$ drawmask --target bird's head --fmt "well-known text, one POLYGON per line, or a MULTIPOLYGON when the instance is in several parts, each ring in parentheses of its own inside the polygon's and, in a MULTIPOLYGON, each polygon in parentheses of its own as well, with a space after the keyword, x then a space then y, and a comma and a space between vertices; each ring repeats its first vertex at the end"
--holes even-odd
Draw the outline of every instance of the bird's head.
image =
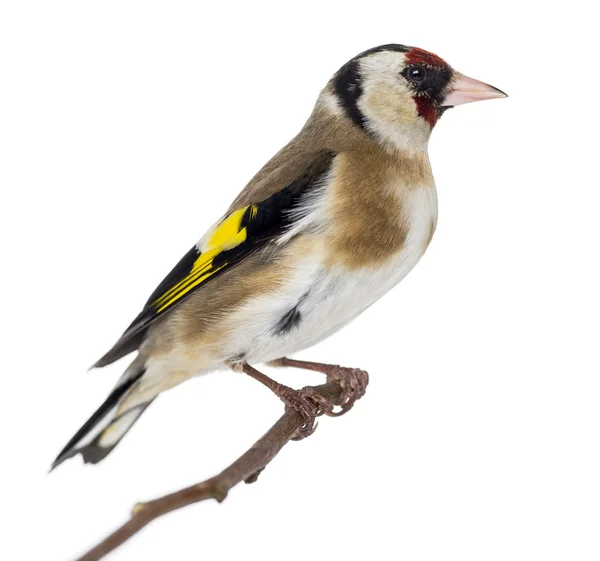
POLYGON ((494 87, 459 73, 437 55, 418 48, 392 44, 373 48, 358 55, 345 64, 333 77, 324 93, 333 97, 336 104, 352 122, 377 141, 394 148, 413 150, 426 146, 431 130, 447 108, 474 101, 506 97, 503 92, 494 87))

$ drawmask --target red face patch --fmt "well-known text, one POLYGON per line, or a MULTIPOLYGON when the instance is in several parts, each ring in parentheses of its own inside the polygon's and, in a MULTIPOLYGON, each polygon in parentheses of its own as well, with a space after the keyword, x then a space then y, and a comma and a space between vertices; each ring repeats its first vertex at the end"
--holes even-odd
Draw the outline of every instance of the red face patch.
POLYGON ((417 107, 417 111, 418 115, 428 122, 432 129, 436 123, 438 119, 438 113, 433 103, 430 99, 422 97, 417 96, 413 96, 413 98, 417 107))
POLYGON ((421 64, 440 67, 448 66, 446 62, 442 59, 436 55, 432 53, 416 47, 410 49, 405 55, 405 60, 407 64, 421 64))
MULTIPOLYGON (((432 67, 448 67, 448 65, 443 59, 432 53, 416 47, 410 49, 405 55, 405 60, 407 65, 424 65, 432 67)), ((439 118, 437 110, 432 100, 426 97, 413 96, 417 109, 418 115, 424 119, 433 128, 439 118)))

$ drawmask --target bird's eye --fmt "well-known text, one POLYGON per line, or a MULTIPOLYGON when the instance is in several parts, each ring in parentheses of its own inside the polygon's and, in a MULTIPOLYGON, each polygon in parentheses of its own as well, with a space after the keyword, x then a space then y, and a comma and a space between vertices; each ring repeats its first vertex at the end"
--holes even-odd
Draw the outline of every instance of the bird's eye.
POLYGON ((427 69, 423 67, 419 66, 412 66, 407 68, 405 75, 408 80, 416 84, 420 84, 426 79, 427 75, 427 69))

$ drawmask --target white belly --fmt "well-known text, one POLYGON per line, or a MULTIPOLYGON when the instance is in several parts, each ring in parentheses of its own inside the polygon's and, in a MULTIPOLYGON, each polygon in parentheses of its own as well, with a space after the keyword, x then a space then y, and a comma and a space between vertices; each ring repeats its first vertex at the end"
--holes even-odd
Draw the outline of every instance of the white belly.
POLYGON ((272 293, 252 300, 236 311, 229 320, 245 328, 236 330, 225 344, 220 359, 225 360, 238 356, 250 363, 261 363, 288 355, 315 344, 333 333, 351 321, 405 277, 421 258, 428 244, 437 215, 437 201, 434 188, 414 190, 403 204, 410 217, 410 226, 407 238, 401 250, 381 266, 349 270, 340 265, 334 266, 325 264, 324 252, 316 252, 304 258, 296 264, 289 282, 272 293), (282 321, 289 317, 293 309, 296 321, 289 321, 289 329, 281 329, 282 321))

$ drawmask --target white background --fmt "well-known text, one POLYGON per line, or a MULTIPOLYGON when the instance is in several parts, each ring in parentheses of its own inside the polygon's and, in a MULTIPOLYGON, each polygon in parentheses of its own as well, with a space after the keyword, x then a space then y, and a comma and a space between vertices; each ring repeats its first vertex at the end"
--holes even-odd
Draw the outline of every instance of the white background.
MULTIPOLYGON (((396 41, 434 51, 462 72, 505 89, 511 98, 457 108, 447 113, 435 129, 429 149, 439 190, 441 220, 427 255, 402 284, 350 326, 300 357, 367 368, 372 380, 367 395, 346 418, 324 419, 311 439, 288 445, 254 485, 235 488, 225 502, 195 505, 156 522, 110 557, 115 560, 276 559, 531 560, 597 560, 600 556, 600 439, 598 329, 599 302, 598 55, 596 19, 584 2, 570 2, 560 11, 546 2, 279 2, 211 3, 189 2, 3 2, 0 11, 0 116, 2 395, 0 411, 2 524, 0 559, 71 560, 125 519, 132 504, 207 478, 226 466, 267 429, 283 408, 262 386, 238 374, 224 373, 190 381, 158 399, 114 453, 98 466, 83 466, 77 458, 46 475, 51 460, 109 391, 129 359, 102 370, 85 372, 131 321, 157 283, 224 210, 257 169, 302 126, 320 89, 339 66, 363 49, 396 41)), ((317 374, 277 370, 278 379, 297 386, 322 380, 317 374)))

